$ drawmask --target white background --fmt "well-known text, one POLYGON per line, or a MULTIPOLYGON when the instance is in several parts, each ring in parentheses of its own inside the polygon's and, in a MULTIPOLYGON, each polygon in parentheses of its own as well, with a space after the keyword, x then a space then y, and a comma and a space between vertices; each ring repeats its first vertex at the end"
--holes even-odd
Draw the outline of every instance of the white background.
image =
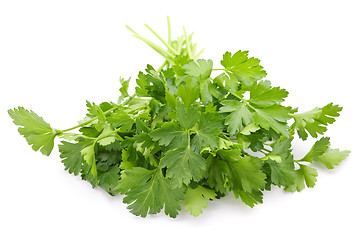
MULTIPOLYGON (((359 30, 360 18, 358 1, 194 1, 73 1, 8 1, 0 2, 0 84, 1 158, 0 239, 126 239, 133 238, 182 239, 228 237, 240 239, 359 239, 359 168, 359 69, 360 43, 359 30), (334 170, 319 169, 318 181, 315 188, 292 194, 276 189, 264 193, 264 203, 252 209, 247 207, 230 194, 225 198, 210 202, 202 215, 195 218, 183 210, 176 219, 171 219, 163 214, 141 218, 130 214, 122 202, 122 197, 111 197, 99 189, 92 189, 89 184, 66 172, 55 149, 50 158, 32 150, 18 133, 6 111, 19 105, 35 111, 55 128, 62 129, 75 125, 85 114, 85 99, 96 102, 117 100, 120 76, 134 78, 149 62, 157 68, 163 60, 142 42, 132 37, 125 24, 129 25, 145 36, 152 37, 142 23, 146 23, 166 37, 166 15, 171 16, 174 34, 179 33, 184 24, 189 32, 195 31, 194 41, 206 49, 202 57, 213 59, 217 67, 224 51, 250 50, 250 55, 260 58, 274 86, 280 86, 291 92, 285 104, 296 106, 302 111, 334 102, 344 107, 341 116, 325 135, 331 137, 332 147, 352 150, 351 156, 334 170)), ((314 141, 304 142, 296 140, 293 153, 299 158, 306 152, 314 141)))

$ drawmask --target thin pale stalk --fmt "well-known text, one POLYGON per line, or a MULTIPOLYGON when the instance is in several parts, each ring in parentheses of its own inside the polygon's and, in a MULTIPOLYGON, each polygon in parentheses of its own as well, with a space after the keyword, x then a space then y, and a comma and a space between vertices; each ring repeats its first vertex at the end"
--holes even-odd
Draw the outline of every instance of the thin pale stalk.
POLYGON ((157 72, 160 72, 168 63, 168 62, 166 59, 163 64, 158 68, 157 72))
POLYGON ((132 33, 133 31, 134 37, 135 37, 143 41, 147 44, 152 48, 155 50, 164 57, 167 55, 172 58, 176 56, 175 55, 167 51, 161 47, 145 38, 141 36, 132 29, 127 25, 126 26, 132 33))
POLYGON ((178 52, 180 52, 183 46, 184 42, 182 37, 180 38, 178 38, 178 52))
POLYGON ((144 25, 161 41, 173 54, 178 55, 179 53, 173 48, 162 38, 161 37, 161 36, 156 33, 151 27, 146 24, 144 25))
POLYGON ((190 59, 193 59, 192 52, 191 52, 189 39, 187 35, 185 27, 183 27, 183 29, 185 37, 186 46, 190 59))
POLYGON ((171 27, 170 18, 171 17, 167 16, 167 20, 168 32, 168 44, 171 44, 171 27))
POLYGON ((194 58, 195 61, 202 53, 203 53, 205 49, 204 48, 200 50, 194 58))
MULTIPOLYGON (((59 134, 73 130, 83 126, 85 126, 98 119, 97 115, 96 117, 95 117, 84 122, 73 127, 63 130, 58 131, 58 135, 59 134)), ((118 109, 119 106, 116 106, 104 112, 104 115, 106 115, 117 109, 118 109)), ((136 94, 134 94, 130 96, 129 97, 122 105, 126 105, 129 102, 134 98, 136 94)))

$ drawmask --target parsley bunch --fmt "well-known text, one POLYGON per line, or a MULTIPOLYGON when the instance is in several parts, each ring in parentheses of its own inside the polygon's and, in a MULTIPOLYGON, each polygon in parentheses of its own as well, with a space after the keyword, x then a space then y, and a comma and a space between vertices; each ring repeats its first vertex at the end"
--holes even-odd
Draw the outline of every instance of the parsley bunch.
POLYGON ((162 210, 171 217, 177 216, 183 202, 185 210, 196 216, 202 213, 202 209, 207 207, 208 200, 219 198, 230 192, 250 207, 262 202, 263 191, 268 190, 274 185, 292 192, 315 186, 317 171, 311 164, 315 162, 322 164, 330 170, 349 155, 349 151, 342 151, 330 148, 330 142, 328 137, 319 138, 303 159, 294 159, 291 149, 291 143, 296 134, 304 141, 310 136, 316 138, 326 132, 328 125, 334 122, 342 108, 332 103, 299 114, 297 108, 281 105, 288 94, 287 90, 271 86, 270 81, 264 80, 266 73, 257 58, 249 57, 247 51, 239 51, 235 53, 226 52, 221 62, 223 69, 214 69, 212 60, 197 59, 202 51, 196 53, 191 34, 184 33, 172 41, 170 23, 168 18, 168 41, 161 38, 153 29, 146 25, 165 46, 164 48, 144 38, 128 27, 135 35, 164 57, 165 61, 157 70, 149 64, 144 72, 140 72, 136 80, 137 85, 133 95, 128 94, 129 80, 121 79, 119 103, 105 102, 98 104, 87 102, 88 114, 76 126, 63 130, 59 130, 52 127, 34 112, 19 107, 8 111, 15 124, 19 126, 18 132, 24 136, 34 150, 49 156, 53 148, 55 136, 63 139, 59 145, 60 156, 66 169, 70 174, 81 175, 82 179, 89 181, 93 187, 99 186, 112 195, 120 193, 125 195, 123 201, 133 214, 144 217, 148 214, 156 214, 162 210), (77 128, 79 132, 71 132, 77 128))

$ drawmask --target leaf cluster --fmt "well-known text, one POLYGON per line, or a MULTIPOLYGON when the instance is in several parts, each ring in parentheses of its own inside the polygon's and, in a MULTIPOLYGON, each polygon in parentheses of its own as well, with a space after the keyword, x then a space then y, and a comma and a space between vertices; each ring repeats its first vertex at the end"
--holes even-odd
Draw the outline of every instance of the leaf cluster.
POLYGON ((221 61, 222 69, 215 69, 211 59, 197 59, 200 54, 195 54, 195 46, 184 28, 184 34, 175 41, 171 40, 170 34, 167 42, 157 35, 151 28, 147 26, 166 46, 166 50, 143 38, 131 29, 136 37, 142 40, 165 58, 164 64, 157 70, 150 65, 137 75, 135 93, 131 96, 128 89, 130 80, 121 79, 120 97, 118 103, 106 102, 99 104, 87 102, 88 113, 85 118, 74 127, 63 130, 54 129, 34 112, 21 107, 9 110, 10 115, 19 127, 19 133, 24 136, 35 151, 40 150, 44 155, 49 155, 53 149, 55 136, 63 139, 59 145, 60 156, 66 169, 70 174, 79 175, 94 187, 99 186, 112 195, 119 194, 126 195, 123 199, 132 213, 142 217, 162 211, 171 217, 176 217, 184 203, 184 209, 197 217, 212 199, 223 197, 230 192, 250 207, 263 202, 263 192, 271 190, 272 186, 280 187, 287 191, 300 191, 306 187, 314 187, 318 171, 310 164, 317 162, 331 169, 348 156, 349 152, 330 148, 329 137, 321 137, 302 159, 294 159, 291 142, 297 134, 304 141, 310 136, 315 138, 325 133, 328 125, 334 122, 342 108, 331 103, 321 108, 317 107, 307 112, 299 113, 297 108, 283 105, 288 93, 285 89, 272 86, 271 82, 265 79, 266 73, 259 60, 249 56, 247 51, 239 51, 235 53, 226 52, 221 61), (78 128, 78 132, 71 132, 78 128))

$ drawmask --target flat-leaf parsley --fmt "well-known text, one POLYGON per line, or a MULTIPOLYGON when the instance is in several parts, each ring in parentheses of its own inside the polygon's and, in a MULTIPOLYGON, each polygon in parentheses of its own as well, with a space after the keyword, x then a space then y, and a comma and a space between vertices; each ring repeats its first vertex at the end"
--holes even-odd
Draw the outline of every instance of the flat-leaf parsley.
POLYGON ((209 200, 222 197, 229 192, 251 207, 263 202, 263 191, 269 191, 273 185, 284 188, 285 191, 300 191, 306 187, 314 187, 318 174, 312 163, 316 162, 331 170, 348 156, 350 152, 330 148, 330 141, 328 137, 321 137, 302 159, 294 159, 291 149, 291 144, 296 134, 304 141, 310 136, 316 138, 326 132, 328 125, 334 122, 342 108, 332 103, 300 114, 296 108, 282 105, 288 94, 286 90, 271 85, 270 81, 264 79, 267 74, 260 64, 260 60, 249 56, 247 51, 239 51, 235 53, 226 52, 221 61, 222 69, 213 69, 213 60, 197 59, 202 51, 196 53, 192 38, 192 34, 188 35, 184 28, 184 33, 173 41, 171 37, 170 23, 168 18, 169 35, 166 42, 153 29, 146 25, 165 46, 164 48, 142 37, 129 27, 135 36, 143 41, 166 59, 157 70, 149 64, 144 72, 140 72, 136 80, 135 94, 130 95, 128 89, 130 80, 121 79, 120 96, 117 103, 105 102, 98 104, 87 102, 88 114, 77 126, 62 130, 53 128, 34 112, 19 107, 8 111, 15 124, 19 126, 18 131, 36 151, 49 155, 53 149, 55 136, 63 139, 59 145, 60 156, 68 172, 90 182, 93 187, 99 186, 112 195, 124 194, 123 202, 129 204, 128 208, 135 215, 145 217, 149 214, 155 214, 161 211, 173 218, 177 216, 184 202, 184 209, 194 216, 199 216, 207 206, 209 200), (73 133, 76 128, 79 132, 73 133))

